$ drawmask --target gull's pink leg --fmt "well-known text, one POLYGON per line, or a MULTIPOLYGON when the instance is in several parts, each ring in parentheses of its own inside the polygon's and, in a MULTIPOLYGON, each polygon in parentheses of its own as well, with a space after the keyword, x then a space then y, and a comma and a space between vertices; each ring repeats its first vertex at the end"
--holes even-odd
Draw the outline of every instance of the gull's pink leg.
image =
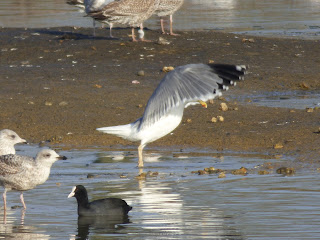
POLYGON ((21 202, 24 208, 25 210, 26 208, 26 206, 24 201, 23 192, 21 192, 20 197, 21 202))

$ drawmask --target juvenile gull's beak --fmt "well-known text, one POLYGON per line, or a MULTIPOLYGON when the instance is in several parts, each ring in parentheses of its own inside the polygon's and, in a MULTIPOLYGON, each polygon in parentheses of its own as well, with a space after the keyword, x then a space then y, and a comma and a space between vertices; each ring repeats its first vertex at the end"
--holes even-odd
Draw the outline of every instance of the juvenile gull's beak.
POLYGON ((66 160, 68 158, 64 156, 60 156, 56 158, 59 160, 66 160))
POLYGON ((205 102, 201 100, 197 101, 203 106, 201 107, 207 108, 207 106, 206 102, 205 102))

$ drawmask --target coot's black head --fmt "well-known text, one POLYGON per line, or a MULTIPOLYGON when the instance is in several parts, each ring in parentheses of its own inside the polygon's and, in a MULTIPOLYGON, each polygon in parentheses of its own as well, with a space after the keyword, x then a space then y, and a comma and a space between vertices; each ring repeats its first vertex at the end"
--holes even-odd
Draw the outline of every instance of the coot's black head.
POLYGON ((87 192, 84 186, 80 185, 76 185, 78 186, 73 187, 71 192, 68 196, 68 198, 74 197, 78 200, 83 199, 83 200, 87 200, 88 202, 88 197, 87 192))

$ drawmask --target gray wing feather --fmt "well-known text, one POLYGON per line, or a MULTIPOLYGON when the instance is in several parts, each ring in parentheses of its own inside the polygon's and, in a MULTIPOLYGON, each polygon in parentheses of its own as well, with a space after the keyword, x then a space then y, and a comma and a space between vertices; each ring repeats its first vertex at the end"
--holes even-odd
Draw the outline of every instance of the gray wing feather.
POLYGON ((187 103, 194 102, 199 100, 206 101, 215 97, 219 88, 218 84, 222 84, 223 80, 215 73, 211 70, 210 66, 203 64, 188 64, 190 65, 181 66, 170 72, 164 77, 150 98, 148 102, 140 124, 140 129, 145 125, 151 125, 176 107, 184 107, 187 103))
POLYGON ((5 175, 16 174, 26 169, 25 166, 26 165, 31 163, 35 160, 33 158, 25 156, 16 155, 12 154, 7 154, 9 155, 4 155, 0 156, 0 175, 4 176, 5 175))

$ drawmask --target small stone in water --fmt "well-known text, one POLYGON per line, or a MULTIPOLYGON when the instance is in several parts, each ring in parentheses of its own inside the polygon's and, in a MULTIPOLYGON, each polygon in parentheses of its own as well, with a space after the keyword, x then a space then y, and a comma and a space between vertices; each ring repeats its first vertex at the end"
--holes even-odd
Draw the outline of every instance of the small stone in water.
POLYGON ((237 175, 247 175, 247 169, 244 167, 239 168, 241 169, 234 170, 233 169, 232 174, 237 175))
POLYGON ((279 174, 283 174, 290 175, 295 173, 295 169, 293 168, 286 167, 282 167, 278 169, 275 171, 279 174))
POLYGON ((218 176, 218 178, 225 178, 226 176, 224 172, 221 172, 218 176))

